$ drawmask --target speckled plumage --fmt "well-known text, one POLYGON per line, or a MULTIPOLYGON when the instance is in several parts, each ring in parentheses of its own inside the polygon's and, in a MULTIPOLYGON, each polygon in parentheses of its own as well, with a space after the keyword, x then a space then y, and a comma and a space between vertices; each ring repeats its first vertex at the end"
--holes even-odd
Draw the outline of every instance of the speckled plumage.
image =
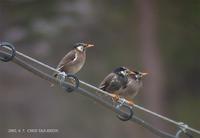
POLYGON ((126 76, 120 75, 113 72, 114 73, 110 73, 101 83, 99 88, 110 93, 115 93, 121 89, 127 88, 126 87, 128 80, 126 76))

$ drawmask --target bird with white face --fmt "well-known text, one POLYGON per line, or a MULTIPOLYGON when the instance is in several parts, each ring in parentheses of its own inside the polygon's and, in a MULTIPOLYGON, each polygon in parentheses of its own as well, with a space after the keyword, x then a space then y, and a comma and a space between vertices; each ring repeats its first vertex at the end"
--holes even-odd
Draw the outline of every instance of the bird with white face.
MULTIPOLYGON (((71 74, 75 74, 80 71, 84 64, 85 64, 86 56, 86 49, 95 46, 91 44, 80 43, 76 43, 78 44, 75 44, 74 48, 62 58, 58 65, 56 69, 57 70, 61 72, 65 72, 66 74, 70 73, 71 74)), ((54 75, 56 78, 57 74, 57 73, 55 73, 54 75)))

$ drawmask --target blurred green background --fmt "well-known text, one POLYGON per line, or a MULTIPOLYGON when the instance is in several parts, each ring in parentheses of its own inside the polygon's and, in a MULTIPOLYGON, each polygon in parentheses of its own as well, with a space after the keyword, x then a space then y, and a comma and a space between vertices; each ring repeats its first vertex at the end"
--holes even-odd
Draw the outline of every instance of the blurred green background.
MULTIPOLYGON (((166 116, 178 121, 182 121, 195 128, 200 129, 200 123, 199 119, 200 113, 200 62, 200 1, 198 0, 169 0, 167 1, 161 0, 65 0, 0 0, 0 41, 7 41, 15 45, 16 49, 49 65, 55 67, 59 61, 72 47, 74 43, 80 42, 93 43, 95 47, 87 51, 87 61, 83 69, 77 74, 80 79, 97 86, 102 79, 116 67, 123 65, 133 69, 148 72, 149 76, 144 79, 144 87, 139 95, 135 98, 136 103, 158 113, 166 116)), ((18 138, 32 137, 45 138, 65 137, 80 138, 103 138, 101 137, 118 138, 124 137, 157 138, 156 136, 145 129, 136 124, 128 122, 120 122, 113 113, 85 97, 78 94, 67 94, 61 89, 57 87, 51 88, 49 83, 43 80, 14 64, 1 62, 0 67, 0 137, 5 138, 9 138, 13 137, 18 138), (44 133, 19 134, 7 133, 10 128, 22 129, 35 128, 54 128, 60 131, 57 133, 44 133)), ((175 130, 174 126, 163 121, 141 113, 144 118, 162 129, 172 132, 175 130)))

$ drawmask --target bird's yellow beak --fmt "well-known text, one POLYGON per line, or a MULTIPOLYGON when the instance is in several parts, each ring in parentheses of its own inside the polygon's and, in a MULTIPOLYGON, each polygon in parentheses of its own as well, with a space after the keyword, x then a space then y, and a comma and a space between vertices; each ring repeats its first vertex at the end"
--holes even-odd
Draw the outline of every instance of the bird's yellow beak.
POLYGON ((86 48, 94 47, 94 45, 92 44, 87 44, 86 48))
POLYGON ((141 71, 141 75, 144 76, 148 75, 148 73, 142 73, 141 71))

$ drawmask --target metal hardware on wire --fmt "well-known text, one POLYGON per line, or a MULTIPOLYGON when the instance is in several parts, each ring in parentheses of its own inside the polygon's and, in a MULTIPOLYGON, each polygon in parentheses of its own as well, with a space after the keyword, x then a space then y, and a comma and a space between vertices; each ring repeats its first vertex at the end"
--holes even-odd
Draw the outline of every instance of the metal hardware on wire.
MULTIPOLYGON (((177 126, 177 127, 181 127, 179 123, 180 122, 177 122, 173 120, 161 115, 147 109, 138 105, 134 104, 133 107, 134 107, 141 110, 154 116, 161 119, 171 123, 177 126)), ((188 130, 189 130, 196 133, 200 135, 200 131, 195 129, 188 126, 187 129, 188 130)))
POLYGON ((193 138, 193 136, 187 132, 188 125, 183 123, 184 122, 178 122, 179 124, 179 130, 177 132, 175 137, 178 138, 180 138, 181 133, 183 133, 190 138, 193 138))
MULTIPOLYGON (((79 87, 79 83, 80 84, 78 79, 75 75, 71 74, 66 74, 63 72, 59 72, 58 75, 58 79, 60 79, 60 83, 64 89, 68 92, 71 92, 75 90, 79 87), (73 79, 75 83, 74 87, 68 86, 63 83, 65 81, 65 77, 73 79)), ((3 52, 4 53, 0 53, 3 55, 0 55, 0 60, 4 62, 8 62, 12 60, 15 57, 16 53, 15 47, 11 44, 7 42, 1 42, 0 45, 0 47, 6 48, 10 50, 11 50, 11 55, 3 52)))
POLYGON ((126 99, 124 98, 119 98, 118 103, 120 104, 117 104, 115 108, 117 109, 115 110, 121 110, 122 107, 127 109, 129 111, 128 115, 124 114, 118 114, 117 117, 122 121, 127 121, 131 119, 133 115, 133 112, 132 107, 125 104, 126 99))
MULTIPOLYGON (((13 47, 13 49, 9 46, 5 46, 10 44, 8 43, 3 43, 3 44, 7 44, 2 46, 2 44, 2 42, 0 46, 12 51, 12 53, 14 53, 10 56, 10 54, 3 52, 3 58, 0 58, 1 60, 6 57, 4 56, 9 56, 11 57, 14 59, 12 61, 38 76, 44 79, 54 83, 60 84, 60 83, 57 79, 46 73, 41 71, 33 66, 27 63, 15 56, 15 53, 18 55, 35 63, 42 66, 55 72, 60 73, 60 72, 53 68, 41 62, 15 50, 13 47), (12 56, 13 55, 14 55, 13 57, 12 56)), ((153 133, 161 137, 168 138, 175 138, 179 137, 181 132, 178 131, 177 134, 178 135, 177 137, 166 132, 160 130, 154 127, 138 117, 137 117, 134 115, 132 115, 132 117, 130 120, 139 124, 147 129, 153 133)), ((186 127, 175 121, 151 111, 140 106, 135 104, 133 104, 132 107, 134 107, 152 115, 159 118, 169 122, 175 125, 180 128, 184 128, 186 130, 184 131, 189 130, 198 134, 200 134, 200 131, 197 130, 188 126, 186 127)), ((82 94, 86 95, 92 98, 101 103, 106 107, 107 107, 113 111, 114 111, 117 113, 123 112, 115 109, 113 110, 113 106, 109 103, 107 101, 103 101, 103 100, 96 96, 92 93, 82 88, 78 87, 77 90, 77 91, 82 92, 82 94)), ((91 88, 97 92, 107 95, 112 97, 112 95, 106 92, 99 89, 94 86, 80 80, 79 80, 81 84, 82 84, 88 87, 89 88, 91 88)), ((127 104, 128 103, 127 100, 121 100, 125 103, 123 105, 127 104)), ((63 83, 67 85, 69 84, 64 81, 63 83)), ((184 133, 188 136, 192 136, 187 133, 184 133)), ((0 52, 0 57, 2 54, 2 52, 0 52)), ((69 86, 71 86, 70 83, 69 86)))
POLYGON ((12 60, 14 57, 16 52, 15 47, 11 44, 7 42, 1 42, 0 45, 0 47, 7 48, 11 50, 11 55, 7 56, 9 55, 2 54, 2 58, 0 55, 0 60, 4 62, 8 62, 12 60))
MULTIPOLYGON (((62 73, 61 72, 52 67, 45 64, 37 60, 22 53, 17 51, 15 51, 16 53, 17 54, 23 57, 24 58, 28 59, 33 62, 49 69, 54 72, 58 73, 62 73)), ((79 84, 80 83, 84 85, 97 91, 100 93, 104 94, 113 98, 115 97, 113 95, 98 88, 83 81, 79 80, 79 84)), ((6 43, 8 45, 10 45, 13 46, 9 43, 6 42, 2 42, 5 44, 6 43)), ((126 99, 125 102, 126 104, 130 104, 129 103, 126 99)))
POLYGON ((70 93, 71 92, 76 91, 74 90, 78 89, 79 85, 79 80, 75 75, 71 74, 67 74, 64 72, 60 72, 59 74, 58 72, 57 79, 61 80, 60 81, 61 88, 62 86, 66 91, 70 93), (70 85, 70 88, 67 84, 66 86, 65 83, 64 84, 66 77, 74 82, 71 82, 75 85, 72 87, 70 85))

